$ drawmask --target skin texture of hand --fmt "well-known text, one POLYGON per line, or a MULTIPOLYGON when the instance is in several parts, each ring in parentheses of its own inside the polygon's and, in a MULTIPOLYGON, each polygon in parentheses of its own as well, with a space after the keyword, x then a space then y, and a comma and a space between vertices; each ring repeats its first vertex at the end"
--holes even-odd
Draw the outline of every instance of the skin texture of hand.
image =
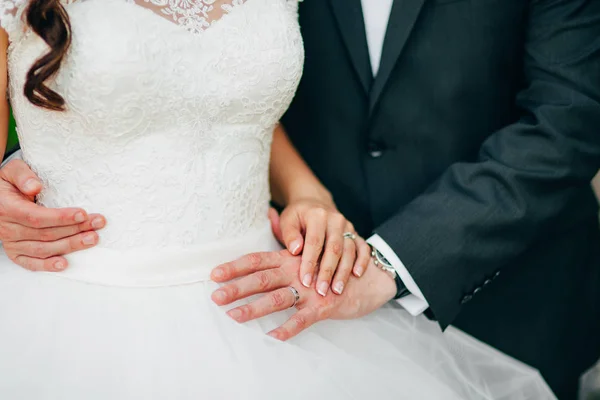
POLYGON ((39 179, 22 160, 13 160, 0 169, 0 239, 7 255, 12 261, 28 270, 58 272, 67 268, 68 264, 63 255, 95 246, 98 242, 98 235, 95 231, 103 228, 106 223, 104 216, 93 214, 88 215, 84 210, 76 208, 50 209, 35 204, 35 196, 40 193, 42 186, 39 179))
POLYGON ((354 227, 336 208, 334 204, 314 199, 300 199, 290 203, 279 216, 275 210, 271 210, 269 216, 275 236, 294 255, 302 254, 302 262, 299 273, 300 278, 303 286, 309 288, 316 281, 315 289, 322 296, 327 296, 330 287, 335 294, 342 294, 352 272, 357 278, 365 273, 370 259, 370 248, 364 239, 357 235, 355 240, 344 238, 346 232, 355 233, 354 227))
POLYGON ((229 263, 221 265, 212 271, 211 278, 218 283, 228 283, 213 293, 212 298, 217 305, 224 306, 253 295, 264 294, 256 300, 228 311, 229 316, 241 324, 289 308, 294 304, 295 297, 289 287, 293 287, 300 293, 300 299, 296 305, 298 311, 283 325, 269 333, 270 336, 283 341, 290 339, 319 321, 330 319, 355 319, 371 313, 395 297, 396 287, 394 280, 384 272, 375 266, 368 268, 360 279, 351 277, 346 289, 342 295, 329 294, 322 297, 312 289, 303 287, 298 278, 302 259, 285 250, 280 252, 251 254, 229 263))

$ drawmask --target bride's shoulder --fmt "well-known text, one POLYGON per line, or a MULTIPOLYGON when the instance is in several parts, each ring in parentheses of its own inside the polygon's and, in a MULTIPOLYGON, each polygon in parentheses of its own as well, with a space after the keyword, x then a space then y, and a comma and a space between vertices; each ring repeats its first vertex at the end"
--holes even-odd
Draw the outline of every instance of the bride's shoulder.
POLYGON ((11 36, 13 35, 21 29, 23 25, 23 13, 30 0, 0 0, 0 27, 6 31, 11 36))
MULTIPOLYGON (((41 1, 39 0, 0 0, 0 27, 7 32, 12 41, 16 36, 22 34, 25 29, 26 19, 25 12, 30 4, 35 1, 41 1)), ((79 0, 58 0, 58 3, 64 7, 68 6, 69 4, 77 2, 79 0)))

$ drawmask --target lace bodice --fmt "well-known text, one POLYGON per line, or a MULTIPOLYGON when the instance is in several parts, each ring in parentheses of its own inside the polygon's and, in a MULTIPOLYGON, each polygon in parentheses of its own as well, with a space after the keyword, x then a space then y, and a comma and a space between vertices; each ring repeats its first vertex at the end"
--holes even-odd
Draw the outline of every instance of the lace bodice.
POLYGON ((81 0, 63 2, 72 23, 72 47, 51 86, 66 99, 67 111, 59 113, 32 106, 23 95, 25 76, 31 65, 46 49, 46 45, 21 21, 27 0, 0 0, 0 22, 9 35, 9 76, 10 96, 24 158, 44 182, 44 190, 37 201, 49 207, 77 206, 106 215, 109 224, 101 233, 101 246, 111 248, 188 246, 240 235, 265 224, 269 199, 268 172, 272 129, 291 101, 301 74, 303 51, 297 20, 297 0, 81 0))

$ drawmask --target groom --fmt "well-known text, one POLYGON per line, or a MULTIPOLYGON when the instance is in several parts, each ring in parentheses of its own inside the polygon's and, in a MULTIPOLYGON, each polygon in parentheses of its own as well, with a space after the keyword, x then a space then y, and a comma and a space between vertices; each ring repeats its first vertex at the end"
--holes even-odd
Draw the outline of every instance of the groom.
MULTIPOLYGON (((340 210, 398 272, 409 293, 398 302, 410 312, 436 319, 442 329, 452 324, 500 350, 539 369, 560 399, 575 399, 578 377, 600 357, 600 234, 597 215, 598 205, 589 183, 600 167, 600 0, 306 0, 299 6, 306 51, 305 73, 299 91, 283 123, 294 144, 332 194, 340 210)), ((93 245, 97 237, 91 237, 87 225, 75 226, 78 210, 42 211, 26 204, 8 182, 12 182, 23 191, 35 178, 15 164, 0 171, 0 222, 3 240, 29 230, 16 223, 23 219, 35 228, 53 226, 58 219, 72 238, 61 241, 60 254, 93 245)), ((329 314, 350 295, 329 295, 323 306, 329 314)), ((377 288, 370 284, 371 291, 353 295, 367 297, 361 304, 379 304, 377 288)), ((43 265, 30 264, 32 269, 44 269, 43 265)), ((387 285, 382 298, 390 298, 387 285)))
POLYGON ((305 73, 296 97, 283 123, 295 146, 330 191, 343 214, 396 269, 411 294, 398 302, 414 315, 424 312, 444 329, 451 323, 481 340, 539 369, 560 399, 575 399, 579 376, 600 357, 600 238, 597 203, 589 183, 600 167, 600 0, 305 0, 299 7, 306 52, 305 73))

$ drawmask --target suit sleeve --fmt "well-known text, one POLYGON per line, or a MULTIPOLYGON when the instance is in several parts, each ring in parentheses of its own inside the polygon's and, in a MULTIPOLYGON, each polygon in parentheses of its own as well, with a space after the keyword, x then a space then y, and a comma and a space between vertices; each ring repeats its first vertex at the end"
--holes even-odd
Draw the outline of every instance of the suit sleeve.
POLYGON ((463 304, 469 301, 469 292, 500 273, 502 267, 509 265, 556 224, 565 210, 578 202, 583 193, 590 194, 590 182, 600 167, 600 0, 531 0, 529 6, 524 48, 523 87, 516 97, 520 118, 514 123, 492 134, 481 147, 476 162, 453 164, 429 189, 376 229, 376 233, 393 249, 406 267, 427 300, 432 312, 443 329, 454 321, 463 304))

